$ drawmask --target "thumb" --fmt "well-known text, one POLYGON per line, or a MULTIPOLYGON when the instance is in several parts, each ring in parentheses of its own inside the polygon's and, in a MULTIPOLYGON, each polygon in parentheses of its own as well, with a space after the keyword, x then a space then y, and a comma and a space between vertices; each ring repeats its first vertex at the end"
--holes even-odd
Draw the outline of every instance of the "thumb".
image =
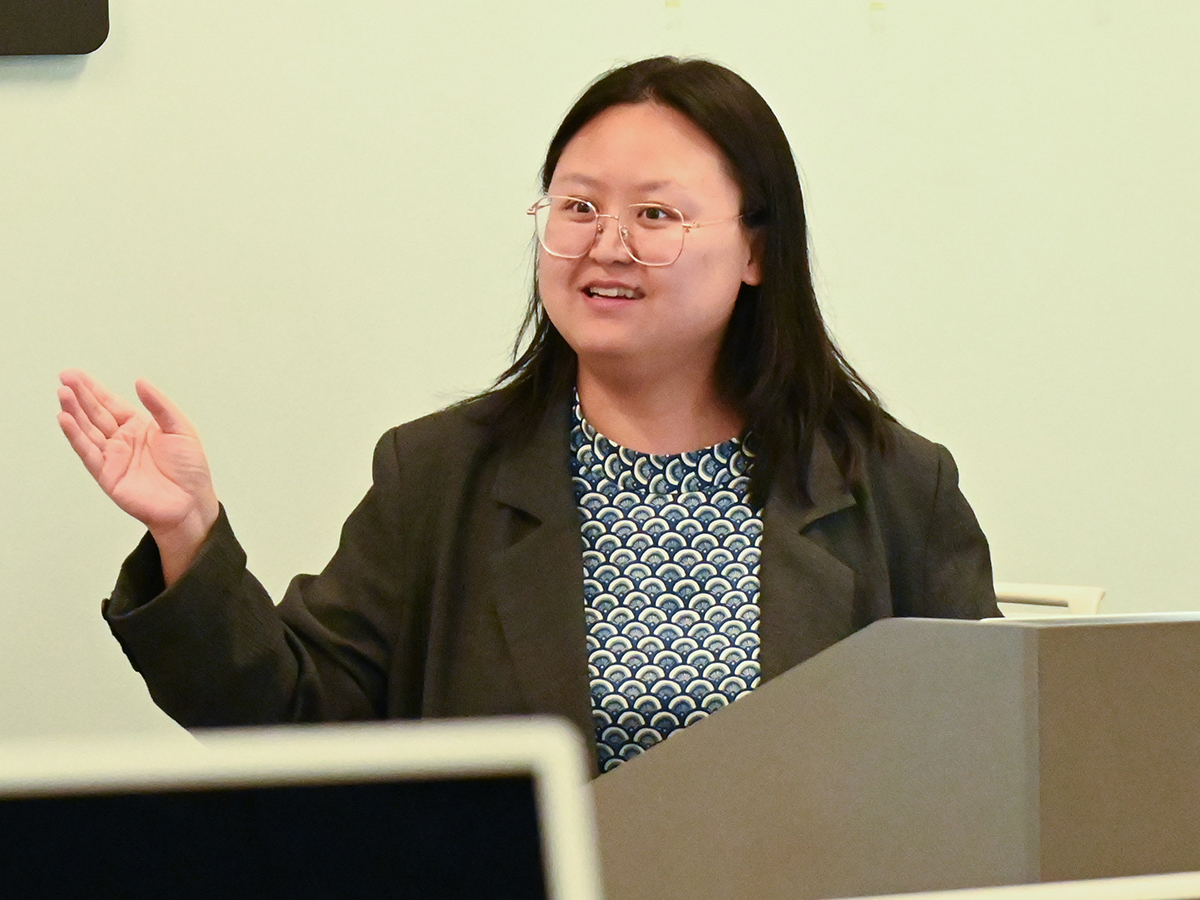
POLYGON ((187 418, 165 394, 145 379, 138 379, 134 384, 139 399, 164 433, 195 436, 195 429, 187 418))

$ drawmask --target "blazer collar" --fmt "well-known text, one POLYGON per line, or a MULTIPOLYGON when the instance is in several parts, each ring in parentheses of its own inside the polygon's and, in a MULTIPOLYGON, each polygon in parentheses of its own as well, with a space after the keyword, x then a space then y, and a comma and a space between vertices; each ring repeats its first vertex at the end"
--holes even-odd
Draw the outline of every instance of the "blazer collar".
POLYGON ((536 430, 523 443, 502 445, 492 495, 506 524, 493 562, 495 598, 503 632, 531 712, 570 712, 570 717, 586 736, 593 732, 587 665, 587 628, 583 613, 583 566, 579 515, 572 487, 569 457, 569 406, 565 401, 553 404, 536 430))
POLYGON ((578 530, 578 515, 571 483, 569 451, 570 407, 566 399, 551 405, 542 421, 523 443, 502 445, 497 475, 492 492, 493 499, 541 522, 554 524, 568 518, 578 530))
POLYGON ((850 634, 854 629, 854 572, 828 550, 821 524, 836 513, 854 507, 857 501, 849 489, 823 435, 817 435, 809 471, 811 502, 780 490, 773 492, 764 509, 764 528, 760 572, 760 663, 763 682, 780 674, 850 634))

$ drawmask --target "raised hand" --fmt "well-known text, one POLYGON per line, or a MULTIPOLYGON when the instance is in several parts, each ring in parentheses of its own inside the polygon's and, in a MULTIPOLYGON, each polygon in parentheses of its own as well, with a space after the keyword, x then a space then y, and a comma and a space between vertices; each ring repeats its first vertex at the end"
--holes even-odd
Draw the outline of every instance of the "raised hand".
POLYGON ((137 394, 146 411, 136 409, 80 370, 62 372, 58 393, 61 411, 57 417, 62 431, 92 477, 117 506, 146 525, 158 545, 168 586, 190 565, 216 519, 219 507, 203 449, 193 426, 164 394, 142 379, 136 383, 137 394))

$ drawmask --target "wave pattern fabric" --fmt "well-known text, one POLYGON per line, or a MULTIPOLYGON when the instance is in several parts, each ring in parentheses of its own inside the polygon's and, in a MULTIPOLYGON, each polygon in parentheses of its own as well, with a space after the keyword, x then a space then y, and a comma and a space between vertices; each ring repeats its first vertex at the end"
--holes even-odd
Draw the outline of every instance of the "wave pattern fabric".
POLYGON ((640 453, 614 444, 586 423, 576 400, 571 440, 573 479, 581 520, 590 683, 600 769, 605 772, 755 688, 759 681, 758 591, 762 519, 746 502, 752 453, 739 439, 687 454, 663 456, 640 453))

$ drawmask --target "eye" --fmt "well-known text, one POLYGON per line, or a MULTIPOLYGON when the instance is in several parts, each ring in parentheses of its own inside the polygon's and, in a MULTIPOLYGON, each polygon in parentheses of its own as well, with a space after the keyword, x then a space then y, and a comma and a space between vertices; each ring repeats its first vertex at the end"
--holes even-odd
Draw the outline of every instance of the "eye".
POLYGON ((682 215, 672 208, 661 204, 647 203, 643 204, 635 204, 630 208, 633 213, 636 224, 645 228, 659 228, 676 224, 682 221, 682 215))
POLYGON ((597 211, 591 202, 581 198, 571 197, 555 197, 554 202, 554 210, 558 213, 573 219, 584 220, 594 218, 597 211))

